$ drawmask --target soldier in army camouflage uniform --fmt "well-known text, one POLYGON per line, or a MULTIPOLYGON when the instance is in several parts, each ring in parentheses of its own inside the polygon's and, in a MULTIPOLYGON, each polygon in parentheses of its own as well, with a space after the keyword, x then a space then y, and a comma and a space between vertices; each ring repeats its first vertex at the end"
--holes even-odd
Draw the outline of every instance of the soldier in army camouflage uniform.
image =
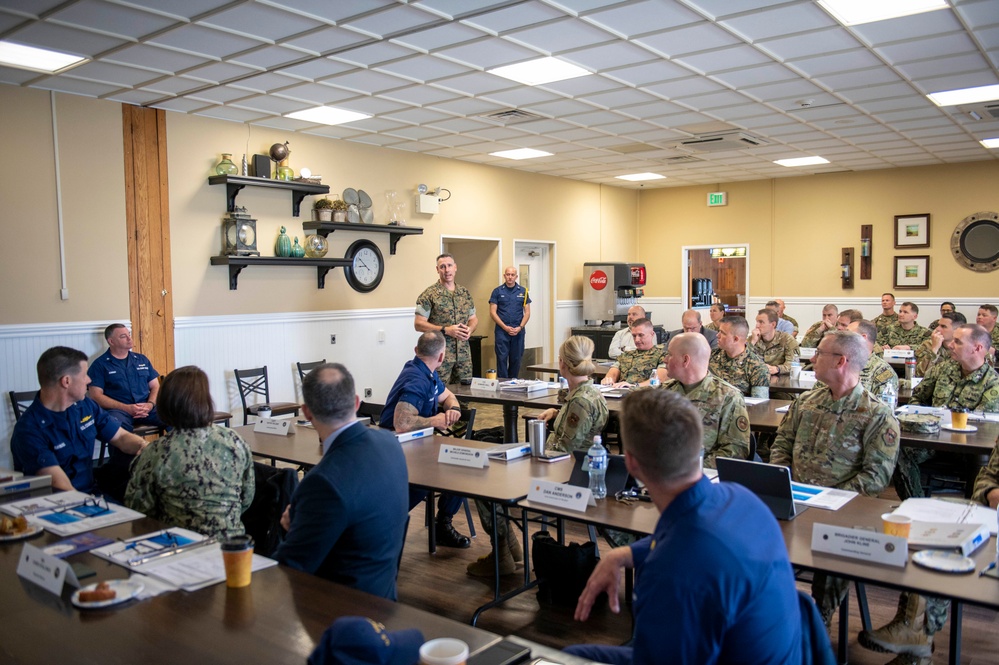
POLYGON ((775 310, 766 308, 759 310, 756 320, 756 328, 752 331, 750 339, 750 348, 767 364, 770 375, 789 374, 792 357, 798 353, 798 344, 794 337, 789 334, 776 331, 778 316, 775 310))
POLYGON ((824 333, 836 329, 836 323, 838 316, 838 309, 836 305, 832 304, 827 304, 822 311, 822 320, 809 327, 802 339, 800 346, 803 348, 817 348, 819 342, 824 333))
MULTIPOLYGON (((954 330, 950 353, 952 357, 934 365, 913 392, 910 403, 935 407, 958 408, 991 412, 999 411, 999 374, 985 362, 990 342, 989 336, 982 327, 975 324, 965 324, 954 330)), ((932 450, 907 448, 902 451, 893 481, 901 499, 924 496, 920 475, 919 465, 935 456, 932 450)), ((949 320, 942 317, 938 329, 942 329, 949 320)))
POLYGON ((683 333, 670 339, 667 366, 671 379, 662 385, 662 389, 678 392, 691 401, 701 414, 703 427, 704 467, 715 468, 715 457, 748 459, 750 451, 750 431, 748 415, 742 394, 736 388, 708 372, 710 348, 703 336, 698 333, 683 333))
POLYGON ((708 324, 704 325, 704 328, 711 330, 717 333, 719 330, 719 325, 721 320, 726 314, 725 305, 718 303, 710 305, 709 314, 711 320, 708 324))
MULTIPOLYGON (((951 312, 955 312, 956 310, 955 304, 949 301, 945 301, 940 305, 939 312, 941 317, 946 313, 951 312)), ((932 332, 939 324, 939 319, 935 319, 926 327, 932 332)))
POLYGON ((753 388, 761 388, 763 398, 769 394, 770 378, 766 365, 746 344, 749 329, 746 319, 740 316, 726 316, 720 321, 718 339, 719 348, 711 352, 709 363, 710 372, 738 389, 745 395, 753 395, 753 388))
POLYGON ((992 349, 987 360, 992 366, 996 366, 996 358, 999 351, 999 325, 997 325, 997 316, 999 316, 999 308, 993 305, 987 304, 979 307, 976 319, 976 323, 984 328, 990 335, 992 349))
POLYGON ((652 323, 647 319, 639 319, 631 327, 632 334, 637 350, 623 352, 601 382, 605 385, 623 386, 625 384, 648 386, 653 370, 657 370, 658 378, 661 383, 668 377, 663 364, 666 351, 663 346, 655 344, 656 338, 652 323))
POLYGON ((860 378, 861 384, 877 398, 881 395, 886 385, 891 385, 897 397, 898 394, 898 375, 894 368, 878 354, 874 352, 874 347, 877 336, 877 331, 873 323, 865 320, 850 323, 848 330, 862 336, 867 343, 870 356, 861 373, 860 378))
MULTIPOLYGON (((878 652, 898 653, 903 655, 893 661, 897 665, 931 665, 931 655, 933 648, 933 635, 946 624, 950 601, 935 597, 921 597, 911 592, 901 592, 897 612, 893 620, 879 629, 861 632, 858 640, 861 645, 878 652)), ((972 494, 971 500, 994 509, 999 508, 999 448, 995 448, 992 453, 986 466, 979 471, 972 494)))
POLYGON ((177 369, 166 376, 160 386, 157 403, 160 420, 173 430, 145 448, 132 465, 132 475, 125 493, 125 505, 157 520, 212 536, 221 537, 244 534, 241 514, 250 507, 255 493, 255 480, 252 454, 246 443, 231 429, 213 426, 214 410, 207 377, 198 367, 188 366, 177 369))
MULTIPOLYGON (((890 480, 898 454, 899 425, 890 408, 879 401, 861 385, 859 375, 868 358, 867 342, 857 334, 846 331, 834 331, 824 336, 813 360, 817 379, 826 385, 803 394, 793 402, 779 427, 771 450, 770 463, 790 467, 794 481, 855 491, 870 496, 878 496, 890 480)), ((849 588, 847 580, 816 573, 813 579, 812 592, 827 626, 831 625, 833 615, 849 588)))
POLYGON ((893 294, 889 293, 884 293, 881 299, 882 313, 877 316, 872 320, 878 331, 878 338, 877 343, 879 347, 883 347, 888 330, 890 328, 898 323, 898 316, 894 309, 896 301, 893 294))
POLYGON ((947 312, 937 321, 938 325, 927 339, 921 343, 915 352, 916 361, 915 375, 919 377, 925 377, 931 368, 936 364, 950 358, 950 347, 952 343, 954 330, 959 326, 967 323, 964 315, 958 312, 947 312))
POLYGON ((882 349, 915 349, 930 336, 930 331, 917 323, 916 319, 919 312, 918 306, 914 303, 906 301, 902 304, 899 310, 897 324, 888 328, 887 332, 882 336, 882 349))
POLYGON ((457 268, 454 258, 449 254, 441 254, 436 261, 439 281, 423 291, 416 301, 415 329, 420 332, 440 331, 445 335, 446 343, 445 359, 439 370, 439 376, 445 384, 454 383, 472 376, 471 354, 468 340, 477 326, 478 321, 472 297, 467 288, 454 284, 457 268))

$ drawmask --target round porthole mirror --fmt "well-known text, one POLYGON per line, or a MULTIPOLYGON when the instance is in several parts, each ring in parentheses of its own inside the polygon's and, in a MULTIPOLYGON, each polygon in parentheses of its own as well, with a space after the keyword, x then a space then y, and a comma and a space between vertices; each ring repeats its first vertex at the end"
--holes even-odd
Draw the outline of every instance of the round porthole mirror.
POLYGON ((957 226, 951 237, 951 248, 952 254, 957 262, 968 269, 980 272, 989 272, 999 269, 999 214, 992 212, 978 212, 963 219, 957 226))

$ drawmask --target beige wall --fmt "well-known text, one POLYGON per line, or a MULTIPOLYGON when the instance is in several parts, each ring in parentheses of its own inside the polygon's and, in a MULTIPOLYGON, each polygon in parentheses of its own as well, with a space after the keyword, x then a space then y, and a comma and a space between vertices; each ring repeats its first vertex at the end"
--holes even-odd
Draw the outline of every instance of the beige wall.
POLYGON ((720 186, 664 189, 642 192, 639 220, 640 259, 651 266, 649 294, 664 297, 680 295, 680 248, 684 245, 750 243, 750 294, 792 297, 825 296, 876 297, 893 286, 894 255, 930 255, 930 290, 898 290, 914 296, 964 297, 987 296, 997 293, 997 273, 975 273, 959 266, 950 255, 950 237, 956 225, 966 216, 979 211, 999 211, 999 160, 975 163, 799 177, 724 184, 720 186), (874 225, 872 280, 860 280, 858 271, 854 290, 842 290, 839 267, 842 247, 855 247, 859 257, 860 227, 865 224, 874 225), (894 215, 928 213, 931 217, 931 245, 929 249, 894 250, 894 215), (708 209, 705 201, 708 191, 727 190, 729 206, 708 209))
POLYGON ((0 85, 0 145, 6 146, 8 157, 0 183, 0 231, 4 240, 0 245, 0 324, 103 320, 127 315, 129 309, 124 207, 123 143, 120 105, 71 95, 56 95, 67 279, 70 299, 60 300, 61 285, 51 103, 48 92, 0 85))

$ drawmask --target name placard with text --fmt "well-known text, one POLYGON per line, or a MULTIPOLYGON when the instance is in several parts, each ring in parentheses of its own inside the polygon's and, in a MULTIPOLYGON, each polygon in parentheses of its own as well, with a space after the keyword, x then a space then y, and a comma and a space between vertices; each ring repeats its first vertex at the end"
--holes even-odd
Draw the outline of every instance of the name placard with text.
POLYGON ((489 465, 487 450, 461 446, 456 446, 447 444, 441 446, 439 453, 438 462, 441 463, 476 468, 481 468, 489 465))
POLYGON ((585 512, 588 505, 596 505, 589 489, 567 484, 538 479, 532 479, 527 499, 536 503, 562 507, 571 510, 585 512))

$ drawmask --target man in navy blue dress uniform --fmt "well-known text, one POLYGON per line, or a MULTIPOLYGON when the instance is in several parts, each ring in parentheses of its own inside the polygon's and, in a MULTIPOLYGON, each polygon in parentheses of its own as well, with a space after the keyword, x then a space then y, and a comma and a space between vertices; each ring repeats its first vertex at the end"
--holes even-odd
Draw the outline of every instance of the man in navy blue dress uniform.
POLYGON ((493 290, 489 300, 491 317, 495 323, 495 351, 497 358, 497 372, 499 378, 518 378, 525 345, 525 327, 530 318, 531 310, 530 305, 531 301, 527 289, 517 283, 518 273, 516 267, 510 266, 504 270, 504 283, 493 290))
POLYGON ((323 448, 323 458, 302 480, 280 522, 289 533, 274 555, 275 560, 297 569, 382 597, 395 600, 398 563, 408 518, 408 475, 405 457, 397 438, 388 432, 367 427, 355 417, 360 404, 351 374, 342 364, 326 363, 314 369, 303 380, 304 414, 313 424, 323 448))
POLYGON ((801 664, 802 660, 802 626, 798 594, 781 531, 771 511, 750 491, 735 483, 712 483, 701 473, 702 439, 701 415, 685 397, 666 390, 639 390, 626 397, 622 404, 621 431, 627 470, 644 484, 661 515, 653 534, 629 546, 616 548, 602 556, 578 602, 574 618, 584 622, 599 594, 607 591, 611 610, 620 612, 619 590, 623 568, 632 567, 637 572, 633 606, 635 631, 632 646, 576 645, 565 651, 591 660, 618 665, 672 663, 801 664))
POLYGON ((130 432, 138 425, 162 426, 154 407, 159 387, 158 374, 147 357, 133 351, 133 339, 128 327, 120 323, 114 323, 105 328, 105 338, 109 346, 108 350, 94 361, 88 371, 90 377, 89 396, 130 432))

